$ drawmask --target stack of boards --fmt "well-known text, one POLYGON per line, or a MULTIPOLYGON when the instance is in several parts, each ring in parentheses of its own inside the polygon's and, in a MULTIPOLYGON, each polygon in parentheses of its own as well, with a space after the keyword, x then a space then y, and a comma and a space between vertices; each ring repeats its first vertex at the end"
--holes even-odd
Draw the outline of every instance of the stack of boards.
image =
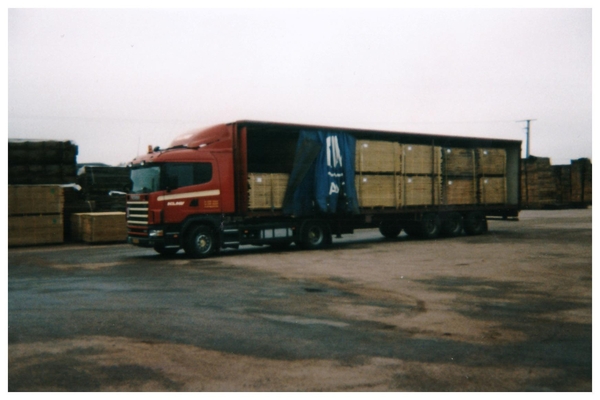
MULTIPOLYGON (((502 149, 479 149, 445 148, 438 146, 403 144, 395 142, 367 140, 359 140, 356 145, 355 166, 355 182, 360 208, 398 208, 402 207, 436 205, 501 204, 506 203, 506 151, 502 149)), ((281 209, 289 177, 288 174, 249 173, 248 177, 249 197, 249 210, 268 210, 281 209)))
MULTIPOLYGON (((65 189, 59 185, 8 185, 8 246, 40 245, 45 244, 59 244, 65 242, 65 207, 65 189)), ((102 213, 75 213, 70 215, 71 239, 92 243, 125 241, 127 234, 125 212, 104 212, 102 213)))
POLYGON ((64 239, 63 226, 63 214, 64 202, 63 189, 56 185, 8 185, 8 245, 12 246, 62 243, 64 239))
POLYGON ((360 208, 398 208, 402 207, 436 205, 501 204, 506 202, 506 151, 502 149, 479 149, 445 148, 438 146, 403 144, 392 142, 362 140, 357 142, 356 159, 356 185, 360 208))
POLYGON ((97 243, 124 242, 127 238, 126 212, 93 212, 91 213, 76 213, 71 215, 71 235, 74 241, 82 241, 88 243, 97 243))
POLYGON ((74 183, 76 179, 76 158, 79 149, 72 141, 50 141, 9 139, 8 145, 9 185, 63 184, 74 183))

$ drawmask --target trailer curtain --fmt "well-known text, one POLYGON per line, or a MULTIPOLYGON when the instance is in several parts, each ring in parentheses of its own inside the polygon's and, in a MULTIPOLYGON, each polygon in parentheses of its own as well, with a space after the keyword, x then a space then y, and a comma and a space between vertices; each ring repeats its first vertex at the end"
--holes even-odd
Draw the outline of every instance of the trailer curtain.
POLYGON ((322 213, 328 214, 345 213, 358 213, 358 204, 355 185, 355 151, 356 141, 354 137, 346 133, 338 132, 310 131, 301 131, 299 136, 294 163, 283 204, 284 213, 299 216, 304 216, 322 213))

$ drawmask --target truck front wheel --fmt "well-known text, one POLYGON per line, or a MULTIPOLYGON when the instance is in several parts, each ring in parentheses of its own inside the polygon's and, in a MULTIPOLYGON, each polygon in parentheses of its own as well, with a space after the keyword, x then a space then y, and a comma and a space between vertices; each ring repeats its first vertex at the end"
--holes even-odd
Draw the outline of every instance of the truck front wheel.
POLYGON ((210 256, 218 250, 218 244, 217 237, 213 230, 210 227, 201 225, 191 229, 186 238, 185 245, 185 252, 190 256, 196 258, 201 258, 210 256))

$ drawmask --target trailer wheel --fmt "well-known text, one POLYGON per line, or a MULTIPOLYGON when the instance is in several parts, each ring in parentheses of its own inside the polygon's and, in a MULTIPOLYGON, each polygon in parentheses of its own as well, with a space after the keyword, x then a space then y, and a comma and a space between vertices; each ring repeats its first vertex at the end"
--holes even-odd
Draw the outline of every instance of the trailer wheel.
POLYGON ((161 245, 156 245, 158 246, 154 246, 154 250, 162 256, 171 256, 177 253, 180 249, 181 248, 167 248, 161 245))
POLYGON ((467 214, 464 223, 464 228, 465 232, 469 235, 479 235, 487 231, 487 221, 485 216, 482 212, 474 211, 467 214))
POLYGON ((462 233, 464 225, 464 220, 462 214, 455 212, 447 214, 442 222, 441 227, 441 235, 449 237, 454 237, 458 236, 462 233))
POLYGON ((331 243, 331 234, 329 230, 326 225, 316 221, 314 222, 307 222, 304 226, 301 233, 301 238, 299 242, 300 247, 309 250, 322 248, 326 245, 331 243))
POLYGON ((441 227, 441 223, 439 215, 432 213, 428 213, 423 215, 423 217, 420 223, 420 236, 425 239, 433 239, 438 237, 440 233, 441 227))
POLYGON ((191 229, 187 235, 185 242, 185 252, 190 256, 196 258, 201 258, 210 256, 218 250, 218 240, 214 231, 208 226, 201 225, 191 229))
POLYGON ((402 228, 399 224, 395 223, 387 223, 385 222, 381 224, 379 228, 380 232, 385 238, 392 239, 396 238, 401 232, 402 228))

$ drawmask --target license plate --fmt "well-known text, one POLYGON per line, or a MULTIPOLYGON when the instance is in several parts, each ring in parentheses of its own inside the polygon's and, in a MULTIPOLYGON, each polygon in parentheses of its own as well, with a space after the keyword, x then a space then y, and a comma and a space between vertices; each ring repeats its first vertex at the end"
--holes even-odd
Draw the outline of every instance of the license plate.
POLYGON ((132 242, 134 244, 139 244, 139 239, 133 239, 132 242))

